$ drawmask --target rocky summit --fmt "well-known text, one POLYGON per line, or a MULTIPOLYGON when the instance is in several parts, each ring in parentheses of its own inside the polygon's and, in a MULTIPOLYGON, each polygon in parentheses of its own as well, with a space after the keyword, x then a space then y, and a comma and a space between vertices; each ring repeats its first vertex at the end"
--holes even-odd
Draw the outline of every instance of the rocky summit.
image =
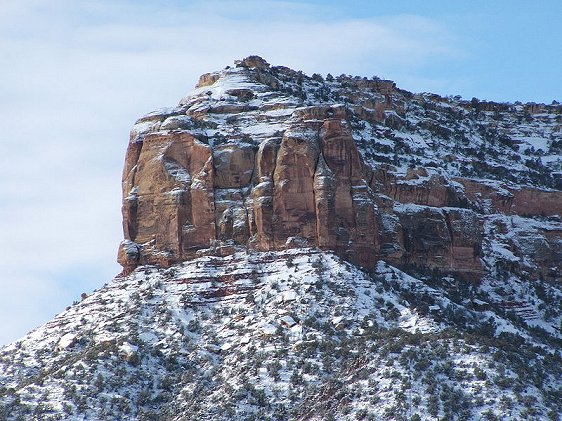
POLYGON ((202 75, 195 90, 179 102, 178 107, 153 113, 138 120, 132 130, 123 176, 123 210, 125 239, 119 253, 119 261, 127 271, 144 264, 169 265, 204 255, 225 256, 239 250, 275 251, 298 247, 315 247, 336 252, 340 257, 369 270, 381 260, 402 268, 418 265, 478 281, 495 269, 483 248, 502 243, 515 255, 521 273, 554 278, 560 274, 562 258, 558 248, 562 238, 559 216, 562 212, 561 106, 511 105, 445 98, 427 94, 415 95, 397 88, 392 81, 366 78, 308 76, 284 67, 273 67, 259 57, 250 57, 223 71, 202 75), (506 245, 498 236, 504 223, 531 225, 538 236, 533 244, 515 239, 506 245), (541 255, 540 261, 531 256, 541 255))
POLYGON ((562 105, 499 103, 401 90, 390 80, 342 75, 310 76, 252 55, 220 71, 205 74, 178 106, 149 113, 133 124, 123 171, 123 239, 117 255, 124 271, 99 290, 86 295, 49 322, 0 350, 0 420, 559 420, 562 409, 562 105))

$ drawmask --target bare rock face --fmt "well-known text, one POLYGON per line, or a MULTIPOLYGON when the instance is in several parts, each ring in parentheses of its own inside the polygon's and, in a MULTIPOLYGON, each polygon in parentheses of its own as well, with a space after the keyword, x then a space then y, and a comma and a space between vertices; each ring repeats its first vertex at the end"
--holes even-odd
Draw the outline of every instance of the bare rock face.
POLYGON ((459 183, 448 179, 441 174, 435 173, 429 173, 426 168, 410 168, 404 177, 397 176, 389 172, 388 168, 382 167, 375 170, 371 182, 372 188, 385 194, 397 201, 401 203, 411 203, 421 205, 437 207, 464 207, 468 206, 468 201, 459 183))
MULTIPOLYGON (((550 277, 561 262, 562 224, 554 221, 548 229, 538 224, 531 239, 521 235, 499 240, 505 224, 497 215, 517 215, 521 217, 556 217, 562 213, 562 193, 558 190, 523 187, 462 177, 438 168, 433 160, 431 167, 409 165, 405 171, 372 158, 390 142, 398 145, 397 136, 408 136, 408 110, 414 100, 425 106, 430 101, 447 101, 436 96, 419 98, 396 88, 392 81, 347 78, 324 81, 318 74, 312 78, 285 67, 273 67, 260 57, 252 56, 235 63, 236 67, 202 75, 194 91, 183 99, 178 107, 150 114, 138 120, 132 130, 123 173, 123 237, 117 258, 126 271, 143 264, 168 265, 204 254, 228 255, 243 247, 265 251, 307 246, 334 251, 351 262, 370 269, 381 259, 402 268, 419 267, 454 274, 473 281, 481 279, 498 260, 492 259, 495 241, 499 244, 513 243, 510 249, 522 263, 531 258, 537 265, 520 265, 520 271, 550 277), (378 136, 389 136, 380 146, 378 136)), ((452 130, 424 121, 421 128, 448 139, 452 130)), ((444 163, 454 163, 459 157, 447 153, 444 163)), ((493 107, 491 112, 510 112, 510 108, 493 107)), ((470 105, 461 104, 457 115, 462 115, 470 105)), ((395 151, 394 161, 401 159, 395 151)))
POLYGON ((132 161, 131 169, 125 174, 123 185, 126 190, 123 204, 124 228, 126 239, 142 245, 142 251, 138 260, 141 264, 148 263, 169 264, 190 256, 194 256, 197 249, 207 247, 215 237, 214 169, 211 148, 203 144, 188 133, 173 133, 171 134, 152 134, 145 137, 141 146, 133 144, 131 156, 138 156, 136 161, 132 161))
MULTIPOLYGON (((333 180, 332 187, 329 191, 333 202, 332 212, 325 221, 318 221, 323 225, 335 227, 335 232, 330 233, 330 238, 335 238, 335 249, 350 259, 362 262, 374 262, 379 248, 376 224, 376 207, 371 193, 368 189, 365 174, 364 163, 357 149, 348 125, 345 120, 333 119, 324 121, 321 129, 322 149, 322 154, 326 169, 331 175, 333 180)), ((333 243, 329 243, 331 249, 333 243)))
POLYGON ((277 156, 275 170, 273 176, 274 189, 273 196, 273 227, 274 247, 283 248, 289 238, 294 238, 305 244, 315 245, 316 231, 316 219, 313 184, 316 165, 320 151, 316 132, 305 127, 293 127, 283 138, 277 156))
POLYGON ((427 206, 409 205, 402 205, 397 208, 398 222, 401 227, 403 242, 400 246, 404 250, 399 256, 389 256, 387 260, 399 266, 409 265, 453 272, 471 280, 478 280, 484 273, 484 269, 480 259, 483 237, 483 219, 473 211, 462 209, 441 209, 427 206))
POLYGON ((245 145, 225 145, 221 147, 217 147, 213 152, 213 160, 215 171, 215 188, 224 189, 232 189, 244 187, 249 185, 254 171, 254 149, 252 145, 245 145))
POLYGON ((467 198, 473 203, 481 208, 484 212, 491 213, 502 213, 510 215, 547 216, 560 215, 562 211, 562 191, 525 188, 511 188, 499 183, 484 183, 466 179, 457 179, 464 186, 467 198))
MULTIPOLYGON (((119 262, 126 267, 147 263, 164 265, 191 258, 198 253, 222 252, 227 245, 252 247, 261 250, 280 250, 290 247, 313 246, 337 251, 362 266, 371 267, 375 264, 378 245, 376 209, 364 177, 364 164, 344 119, 327 118, 322 120, 292 123, 282 138, 267 138, 256 147, 250 144, 225 144, 212 148, 182 130, 144 136, 143 141, 130 143, 123 184, 125 197, 123 207, 125 240, 119 254, 119 262)), ((236 247, 226 247, 232 252, 236 247)))

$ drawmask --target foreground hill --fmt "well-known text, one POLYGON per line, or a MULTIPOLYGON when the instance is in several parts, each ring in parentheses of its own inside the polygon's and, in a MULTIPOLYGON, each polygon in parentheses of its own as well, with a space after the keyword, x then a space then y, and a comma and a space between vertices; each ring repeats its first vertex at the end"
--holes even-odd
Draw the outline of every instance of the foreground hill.
MULTIPOLYGON (((0 400, 3 419, 201 420, 264 419, 515 419, 555 419, 560 412, 562 377, 559 338, 535 327, 541 322, 526 323, 512 310, 495 303, 491 287, 467 288, 449 279, 416 279, 381 262, 372 274, 363 273, 334 255, 309 249, 296 249, 284 252, 237 254, 226 257, 202 257, 167 269, 145 266, 113 281, 1 352, 0 400)), ((553 305, 538 299, 543 308, 553 305)))

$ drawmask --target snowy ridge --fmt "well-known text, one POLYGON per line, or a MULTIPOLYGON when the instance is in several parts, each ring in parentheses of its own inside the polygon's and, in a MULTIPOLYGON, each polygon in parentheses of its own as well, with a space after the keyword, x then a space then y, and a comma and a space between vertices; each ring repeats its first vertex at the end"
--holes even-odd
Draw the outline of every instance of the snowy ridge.
MULTIPOLYGON (((441 416, 450 419, 479 419, 487 414, 515 420, 530 414, 546 415, 560 409, 550 394, 561 390, 559 357, 553 347, 532 332, 516 326, 490 309, 474 311, 446 291, 382 263, 369 276, 333 255, 310 249, 295 249, 284 252, 240 253, 226 257, 204 257, 164 270, 153 267, 139 267, 129 276, 117 278, 21 340, 1 350, 0 412, 6 420, 32 415, 44 419, 84 420, 89 419, 274 419, 355 419, 366 416, 383 419, 417 414, 425 419, 441 416), (517 348, 504 340, 501 331, 510 331, 513 338, 520 338, 517 348), (533 365, 513 363, 526 360, 536 345, 533 365), (529 383, 529 375, 541 376, 540 383, 529 383), (502 408, 509 401, 509 414, 502 408)), ((485 290, 473 292, 483 297, 485 290)))
POLYGON ((409 166, 439 169, 451 177, 463 177, 501 181, 515 188, 522 185, 560 189, 562 184, 562 106, 538 104, 506 104, 481 101, 475 98, 468 102, 458 97, 442 97, 431 94, 415 94, 395 88, 389 88, 391 82, 343 75, 336 77, 309 76, 283 67, 258 67, 241 63, 215 73, 205 86, 198 87, 187 94, 176 108, 168 108, 153 112, 138 120, 131 133, 131 140, 141 141, 146 134, 179 130, 188 130, 209 145, 250 141, 257 145, 264 139, 282 134, 306 107, 319 106, 343 107, 348 114, 354 137, 367 162, 376 168, 382 163, 389 164, 396 175, 405 174, 409 166))

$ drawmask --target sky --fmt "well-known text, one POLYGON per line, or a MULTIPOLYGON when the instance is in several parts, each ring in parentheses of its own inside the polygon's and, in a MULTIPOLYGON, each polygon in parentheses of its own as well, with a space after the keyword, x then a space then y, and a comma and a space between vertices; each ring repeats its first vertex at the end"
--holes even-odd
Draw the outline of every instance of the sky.
POLYGON ((464 2, 447 0, 291 1, 256 0, 252 1, 44 0, 0 0, 0 234, 0 346, 16 339, 50 319, 81 296, 101 287, 121 270, 115 261, 118 244, 121 239, 121 173, 130 129, 136 119, 152 110, 175 105, 196 84, 199 74, 221 69, 248 55, 258 54, 274 65, 284 65, 309 73, 376 76, 394 80, 401 89, 499 101, 562 102, 562 36, 559 20, 562 15, 561 0, 473 0, 464 2))

